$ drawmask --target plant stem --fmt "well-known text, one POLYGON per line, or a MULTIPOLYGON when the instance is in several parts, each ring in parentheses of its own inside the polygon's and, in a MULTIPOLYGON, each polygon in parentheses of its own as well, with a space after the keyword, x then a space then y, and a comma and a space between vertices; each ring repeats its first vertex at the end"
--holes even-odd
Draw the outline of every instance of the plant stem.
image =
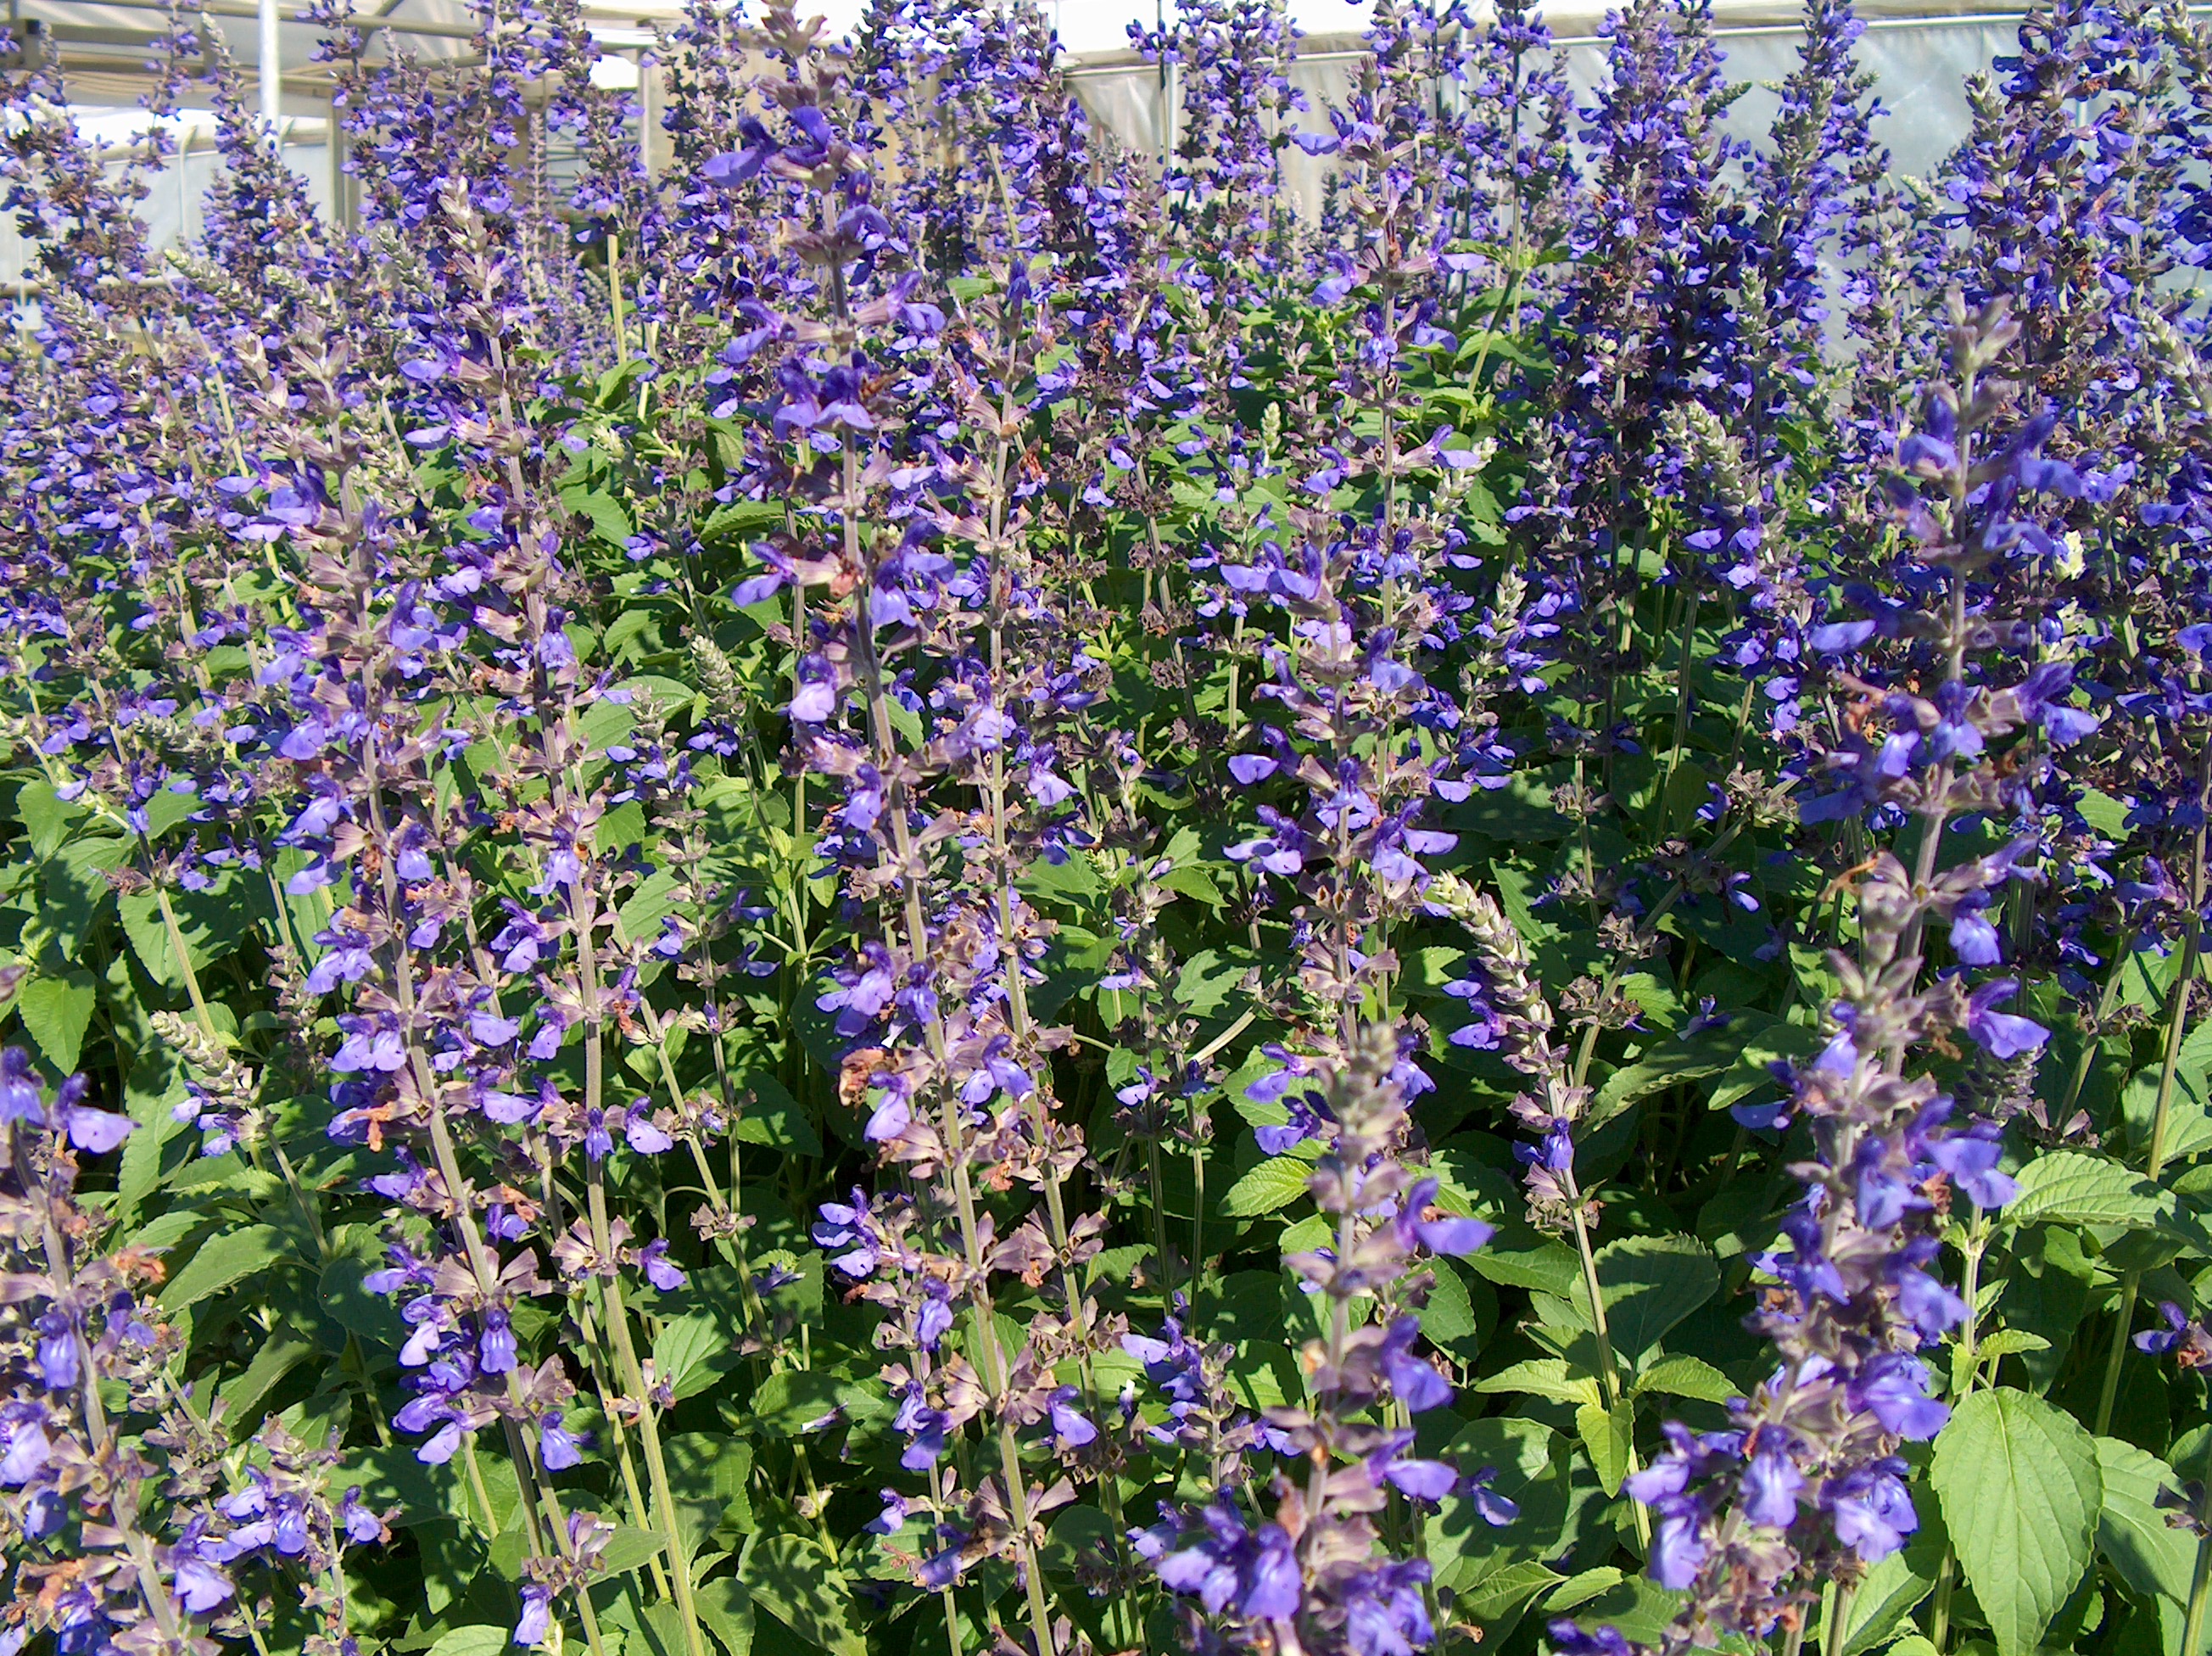
MULTIPOLYGON (((2155 1184, 2164 1168, 2169 1121, 2187 1021, 2191 988, 2199 959, 2206 868, 2206 828, 2200 823, 2194 837, 2189 912, 2185 920, 2181 954, 2169 1001, 2160 1078, 2144 1175, 2155 1184)), ((2100 1437, 2109 1432, 2141 1282, 2139 1270, 2124 1275, 2099 1402, 2094 1430, 2100 1437)), ((2202 801, 2203 785, 2200 779, 2199 797, 2202 801)))
POLYGON ((1940 1656, 1945 1648, 1948 1633, 1956 1565, 1955 1555, 1952 1547, 1947 1543, 1939 1569, 1933 1610, 1931 1614, 1928 1638, 1940 1656))
POLYGON ((2205 1531, 2199 1538, 2180 1647, 2182 1656, 2201 1656, 2204 1647, 2204 1634, 2208 1599, 2212 1598, 2212 1477, 2208 1477, 2196 1513, 2199 1529, 2205 1531))
MULTIPOLYGON (((1618 1407, 1624 1393, 1613 1345, 1592 1245, 1577 1178, 1571 1166, 1562 1174, 1592 1318, 1593 1330, 1598 1350, 1601 1378, 1607 1409, 1618 1407)), ((1642 1502, 1631 1501, 1631 1511, 1640 1544, 1648 1550, 1651 1541, 1650 1515, 1642 1502)), ((1633 1473, 1638 1464, 1632 1433, 1627 1458, 1627 1471, 1633 1473)))
POLYGON ((1843 1656, 1851 1610, 1858 1588, 1858 1583, 1839 1583, 1832 1578, 1827 1586, 1823 1625, 1823 1656, 1843 1656))

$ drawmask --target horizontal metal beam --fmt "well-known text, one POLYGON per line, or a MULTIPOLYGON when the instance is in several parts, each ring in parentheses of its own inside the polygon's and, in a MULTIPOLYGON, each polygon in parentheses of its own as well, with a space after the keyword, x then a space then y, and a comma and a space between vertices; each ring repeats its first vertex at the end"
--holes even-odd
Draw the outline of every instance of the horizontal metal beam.
MULTIPOLYGON (((349 25, 365 33, 381 33, 440 39, 473 40, 480 31, 474 24, 407 20, 380 16, 360 16, 349 20, 349 25)), ((246 0, 205 0, 196 9, 210 16, 254 21, 258 15, 258 8, 246 0)), ((98 0, 101 5, 121 9, 159 12, 167 9, 162 0, 98 0)), ((289 16, 279 21, 295 27, 323 27, 289 16)), ((27 21, 47 21, 33 15, 27 21)))

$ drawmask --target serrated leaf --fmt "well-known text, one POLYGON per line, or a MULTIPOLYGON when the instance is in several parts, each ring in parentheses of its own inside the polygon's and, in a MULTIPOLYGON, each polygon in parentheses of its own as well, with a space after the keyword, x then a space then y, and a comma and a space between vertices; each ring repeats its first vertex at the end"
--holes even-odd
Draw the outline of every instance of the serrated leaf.
POLYGON ((231 1418, 258 1418, 257 1407, 272 1387, 294 1368, 318 1352, 316 1343, 295 1331, 281 1326, 265 1339, 244 1372, 222 1386, 219 1394, 227 1404, 231 1418))
POLYGON ((601 1558, 602 1568, 610 1573, 620 1574, 635 1570, 665 1550, 668 1538, 658 1531, 623 1525, 616 1527, 601 1558))
POLYGON ((23 984, 16 994, 15 1011, 24 1026, 50 1063, 65 1075, 76 1070, 84 1038, 97 1002, 97 983, 90 972, 74 970, 62 976, 40 976, 23 984))
POLYGON ((149 797, 143 807, 146 825, 143 833, 149 843, 157 841, 170 829, 202 808, 202 802, 195 794, 180 794, 165 788, 149 797))
POLYGON ((743 1081, 751 1096, 746 1102, 737 1125, 736 1136, 742 1142, 803 1155, 819 1155, 823 1152, 820 1136, 804 1109, 777 1078, 763 1070, 747 1072, 743 1081))
POLYGON ((1576 1574, 1556 1588, 1547 1600, 1546 1609, 1556 1612, 1570 1610, 1619 1586, 1625 1578, 1622 1571, 1617 1566, 1601 1565, 1576 1574))
POLYGON ((1197 1018, 1210 1016, 1236 993, 1249 968, 1244 961, 1226 958, 1209 948, 1193 955, 1182 967, 1176 983, 1175 997, 1197 1018))
POLYGON ((1577 1428, 1607 1496, 1617 1495, 1628 1472, 1632 1455, 1633 1399, 1625 1397, 1609 1409, 1595 1403, 1583 1404, 1577 1411, 1577 1428))
MULTIPOLYGON (((1850 1612, 1844 1623, 1842 1656, 1861 1656, 1893 1635, 1899 1620, 1923 1599, 1933 1588, 1933 1580, 1915 1572, 1907 1562, 1908 1553, 1901 1549, 1880 1561, 1869 1570, 1850 1601, 1850 1612)), ((1820 1647, 1828 1647, 1824 1636, 1820 1647)))
POLYGON ((589 520, 597 536, 618 548, 623 547, 635 533, 629 514, 617 496, 604 490, 587 490, 571 487, 560 491, 563 505, 589 520))
POLYGON ((2102 1482, 2096 1442, 2077 1422, 2047 1402, 2017 1390, 2001 1388, 1972 1394, 1961 1402, 1936 1442, 1929 1474, 1958 1558, 1996 1638, 1999 1656, 2033 1656, 2042 1635, 2092 1561, 2102 1501, 2102 1482))
POLYGON ((1499 1621, 1565 1579, 1540 1562, 1528 1561, 1509 1565, 1486 1576, 1456 1594, 1454 1602, 1455 1613, 1465 1615, 1480 1624, 1499 1621))
POLYGON ((1598 1250, 1595 1260, 1613 1347, 1632 1361, 1653 1347, 1671 1329, 1715 1296, 1720 1287, 1719 1265, 1710 1250, 1692 1238, 1683 1236, 1638 1236, 1621 1239, 1598 1250))
POLYGON ((1638 1098, 1682 1081, 1705 1078, 1725 1071, 1737 1061, 1749 1036, 1771 1021, 1763 1014, 1742 1014, 1724 1027, 1705 1031, 1686 1039, 1662 1038, 1652 1044, 1606 1080, 1593 1103, 1588 1121, 1593 1126, 1607 1119, 1638 1098))
POLYGON ((1983 1361, 2050 1349, 2051 1342, 2042 1336, 2021 1330, 2002 1329, 1979 1341, 1977 1349, 1978 1360, 1983 1361))
POLYGON ((678 1401, 708 1390, 738 1362, 734 1338, 719 1318, 710 1313, 699 1312, 674 1319, 664 1325, 653 1342, 653 1358, 657 1376, 672 1387, 678 1401))
POLYGON ((2046 1153, 2027 1164, 2018 1175, 2019 1195, 2002 1211, 2006 1222, 2017 1227, 2042 1221, 2158 1230, 2181 1236, 2190 1233, 2174 1196, 2114 1160, 2079 1151, 2061 1149, 2046 1153))
POLYGON ((1537 1396, 1560 1402, 1594 1406, 1601 1396, 1596 1379, 1575 1376, 1563 1359, 1528 1359, 1475 1382, 1473 1390, 1484 1393, 1537 1396))
POLYGON ((212 1235, 166 1286, 159 1299, 164 1310, 180 1311, 273 1263, 287 1256, 288 1247, 283 1233, 271 1226, 257 1225, 212 1235))
POLYGON ((699 1585, 693 1594, 700 1616, 722 1647, 726 1656, 749 1656, 756 1629, 751 1596, 741 1581, 732 1576, 723 1576, 699 1585))
POLYGON ((763 1381, 754 1397, 753 1417, 759 1431, 774 1436, 794 1436, 837 1425, 847 1385, 830 1375, 812 1371, 799 1370, 774 1373, 763 1381))
POLYGON ((508 1629, 497 1627, 472 1626, 450 1630, 430 1647, 429 1656, 496 1656, 506 1649, 512 1637, 508 1629))
POLYGON ((1314 1170, 1310 1163, 1293 1156, 1272 1158, 1254 1166, 1235 1182, 1223 1197, 1222 1212, 1233 1217, 1255 1217, 1281 1209, 1304 1195, 1314 1170))
MULTIPOLYGON (((2186 1037, 2179 1051, 2162 1151, 2169 1164, 2212 1147, 2212 1116, 2208 1116, 2207 1070, 2212 1068, 2212 1024, 2202 1023, 2186 1037)), ((2131 1142, 2138 1151, 2147 1153, 2154 1123, 2157 1099, 2163 1077, 2163 1062, 2153 1062, 2135 1074, 2121 1090, 2121 1111, 2131 1142)))
POLYGON ((756 1535, 748 1543, 739 1562, 738 1577, 757 1608, 764 1609, 802 1640, 836 1656, 866 1656, 866 1643, 855 1623, 849 1586, 842 1572, 814 1541, 796 1535, 756 1535))
POLYGON ((1469 1422, 1445 1444, 1438 1455, 1468 1476, 1488 1472, 1486 1487, 1491 1495, 1515 1503, 1518 1513, 1504 1525, 1492 1524, 1465 1491, 1456 1490, 1443 1500, 1425 1521, 1426 1550, 1439 1584, 1462 1594, 1506 1569, 1557 1557, 1570 1520, 1571 1490, 1565 1464, 1566 1446, 1550 1428, 1524 1416, 1493 1416, 1469 1422))
MULTIPOLYGON (((176 891, 168 894, 191 969, 198 974, 213 961, 235 951, 249 935, 254 920, 240 884, 234 880, 207 891, 176 891)), ((160 910, 160 894, 149 889, 120 897, 118 910, 133 951, 155 980, 179 990, 185 986, 185 974, 174 959, 167 925, 160 910)))
POLYGON ((41 860, 52 856, 76 829, 88 809, 80 802, 62 801, 53 785, 41 777, 23 782, 15 795, 14 812, 27 829, 33 854, 41 860))
POLYGON ((1502 1234, 1466 1260, 1470 1268, 1486 1280, 1498 1285, 1545 1292, 1563 1298, 1577 1294, 1581 1267, 1573 1250, 1550 1238, 1540 1238, 1516 1246, 1514 1238, 1502 1234))
POLYGON ((75 960, 104 910, 113 901, 113 889, 106 876, 108 871, 125 867, 132 857, 132 846, 125 839, 98 834, 68 839, 46 863, 42 877, 46 899, 40 909, 40 918, 53 930, 56 946, 65 959, 75 960))
POLYGON ((1725 1403, 1743 1391, 1723 1373, 1700 1359, 1686 1355, 1665 1356, 1651 1365, 1636 1380, 1633 1389, 1638 1395, 1657 1393, 1725 1403))
POLYGON ((1227 898, 1212 875, 1204 868, 1196 866, 1176 866, 1157 882, 1164 888, 1191 898, 1217 910, 1225 906, 1227 898))
POLYGON ((2168 1464, 2134 1446, 2108 1436, 2095 1439, 2103 1495, 2097 1529, 2097 1547, 2135 1592, 2146 1598, 2162 1594, 2178 1603, 2186 1602, 2191 1590, 2197 1545, 2185 1531, 2170 1526, 2157 1499, 2160 1489, 2178 1490, 2179 1480, 2168 1464))
POLYGON ((1439 1259, 1428 1267, 1433 1283, 1421 1316, 1422 1332, 1432 1343, 1447 1348, 1456 1342, 1474 1340, 1479 1327, 1466 1282, 1451 1266, 1439 1259))

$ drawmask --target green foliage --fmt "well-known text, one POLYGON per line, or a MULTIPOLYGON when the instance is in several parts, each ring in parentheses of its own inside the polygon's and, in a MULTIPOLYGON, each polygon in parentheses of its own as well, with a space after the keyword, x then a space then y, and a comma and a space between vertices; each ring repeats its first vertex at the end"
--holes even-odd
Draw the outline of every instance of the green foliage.
POLYGON ((1990 1627, 2000 1656, 2031 1656, 2093 1560, 2103 1506, 2103 1480, 2097 1442, 2071 1417, 2037 1397, 2007 1388, 1976 1392, 1961 1402, 1937 1443, 1929 1473, 1958 1560, 1990 1627))

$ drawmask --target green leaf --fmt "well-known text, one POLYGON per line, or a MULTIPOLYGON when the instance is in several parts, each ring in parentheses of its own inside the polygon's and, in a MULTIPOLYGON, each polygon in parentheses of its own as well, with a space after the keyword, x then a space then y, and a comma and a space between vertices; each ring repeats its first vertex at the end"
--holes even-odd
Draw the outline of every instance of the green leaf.
POLYGON ((2008 1328, 1997 1330, 1981 1341, 1977 1349, 1978 1361, 1987 1361, 2007 1356, 2048 1350, 2051 1342, 2042 1336, 2024 1330, 2008 1328))
POLYGON ((2186 1601, 2191 1589, 2197 1545, 2185 1531, 2169 1526, 2157 1500, 2159 1490, 2178 1489, 2179 1477, 2166 1462, 2121 1440, 2100 1436, 2094 1440, 2104 1495, 2097 1528, 2097 1548, 2136 1593, 2146 1599, 2161 1594, 2180 1604, 2186 1601))
POLYGON ((165 1310, 180 1311, 284 1257, 288 1251, 284 1235, 272 1226, 257 1225, 212 1235, 161 1292, 159 1301, 165 1310))
POLYGON ((698 1585, 693 1592, 700 1618, 723 1647, 726 1656, 750 1656, 755 1629, 753 1607, 750 1592, 738 1578, 725 1576, 698 1585))
POLYGON ((498 1656, 506 1650, 511 1638, 510 1629, 499 1627, 471 1626, 452 1630, 442 1636, 430 1648, 428 1656, 498 1656))
POLYGON ((54 930, 56 946, 65 958, 75 961, 105 907, 114 898, 106 872, 126 866, 133 855, 130 843, 118 837, 90 836, 69 839, 46 864, 43 879, 46 898, 40 917, 54 930))
MULTIPOLYGON (((191 965, 195 972, 237 949, 252 930, 252 916, 240 886, 234 880, 211 891, 170 892, 170 898, 191 965)), ((149 889, 119 898, 118 909, 131 946, 152 977, 172 989, 183 989, 185 977, 173 959, 168 928, 160 910, 160 894, 149 889)))
POLYGON ((1596 1379, 1575 1376, 1563 1359, 1549 1358, 1528 1360, 1511 1366, 1496 1374, 1479 1379, 1473 1388, 1479 1392, 1538 1396, 1555 1401, 1595 1406, 1601 1395, 1596 1379))
POLYGON ((799 1369, 772 1374, 763 1381, 754 1397, 754 1420, 760 1431, 775 1436, 795 1436, 842 1423, 841 1409, 850 1385, 829 1374, 799 1369))
POLYGON ((1227 898, 1209 872, 1204 868, 1195 865, 1179 865, 1160 878, 1158 884, 1164 888, 1192 898, 1216 910, 1226 906, 1227 898))
POLYGON ((1454 1602, 1455 1615, 1463 1614, 1477 1623, 1486 1624, 1501 1621, 1565 1578, 1539 1562, 1529 1561, 1510 1565, 1485 1577, 1455 1596, 1454 1602))
POLYGON ((854 1623, 849 1587, 844 1574, 817 1543, 805 1537, 786 1534, 761 1534, 750 1538, 739 1562, 738 1576, 755 1605, 764 1609, 805 1641, 835 1656, 866 1656, 867 1644, 854 1623))
POLYGON ((1199 1018, 1210 1016, 1235 994, 1249 968, 1248 961, 1225 958, 1218 952, 1209 948, 1192 956, 1183 965, 1177 977, 1175 997, 1199 1018))
POLYGON ((15 1007, 24 1026, 53 1068, 66 1075, 76 1070, 97 999, 97 982, 88 971, 73 971, 61 976, 39 977, 20 987, 15 1007))
POLYGON ((672 1389, 678 1400, 705 1391, 738 1363, 734 1340, 720 1318, 709 1312, 698 1312, 672 1320, 662 1327, 654 1342, 653 1356, 656 1374, 672 1389))
POLYGON ((1304 1196, 1313 1171, 1311 1164, 1293 1156, 1276 1157, 1255 1166, 1237 1179, 1223 1197, 1223 1213, 1234 1217, 1255 1217, 1279 1210, 1304 1196))
POLYGON ((27 831, 33 855, 42 861, 51 857, 65 843, 78 822, 87 813, 82 803, 61 801, 53 785, 41 778, 25 782, 15 793, 15 813, 27 831))
POLYGON ((1679 1355, 1664 1357, 1650 1366, 1636 1380, 1632 1390, 1638 1395, 1658 1393, 1722 1403, 1743 1394, 1741 1389, 1720 1371, 1696 1356, 1679 1355))
MULTIPOLYGON (((1908 1552, 1901 1549, 1882 1559, 1868 1571, 1850 1604, 1850 1612, 1843 1626, 1844 1641, 1840 1656, 1860 1656, 1893 1635, 1900 1619, 1921 1602, 1933 1588, 1933 1580, 1918 1574, 1908 1562, 1908 1552)), ((1819 1648, 1829 1648, 1824 1635, 1819 1648)))
POLYGON ((1624 1579, 1623 1572, 1616 1566, 1602 1565, 1579 1572, 1554 1590, 1547 1602, 1547 1610, 1555 1612, 1563 1612, 1578 1606, 1620 1585, 1624 1579))
POLYGON ((196 794, 179 794, 164 788, 145 801, 144 810, 147 821, 145 837, 149 843, 159 840, 168 829, 185 820, 203 807, 196 794))
POLYGON ((595 534, 619 549, 635 533, 629 515, 620 501, 606 490, 570 487, 560 491, 563 504, 591 521, 595 534))
MULTIPOLYGON (((2212 1146, 2212 1119, 2207 1111, 2207 1071, 2212 1068, 2212 1024, 2201 1024, 2188 1035, 2176 1056, 2175 1078, 2162 1149, 2169 1163, 2212 1146)), ((2131 1078, 2122 1090, 2121 1108, 2129 1138, 2139 1150, 2147 1151, 2154 1127, 2158 1094, 2163 1077, 2163 1062, 2148 1064, 2131 1078)))
POLYGON ((1577 1428, 1589 1452, 1602 1488, 1608 1498, 1618 1495, 1632 1458, 1633 1398, 1624 1397, 1609 1409, 1596 1403, 1585 1403, 1577 1409, 1577 1428))
POLYGON ((1476 1274, 1498 1285, 1540 1291, 1562 1298, 1577 1295, 1581 1266, 1573 1250, 1551 1238, 1538 1238, 1518 1244, 1510 1234, 1500 1234, 1486 1247, 1468 1257, 1467 1263, 1476 1274))
POLYGON ((1478 1320, 1464 1279, 1448 1264, 1439 1260, 1431 1262, 1428 1268, 1433 1283, 1421 1316, 1422 1332, 1433 1344, 1448 1349, 1458 1342, 1475 1340, 1479 1331, 1478 1320))
POLYGON ((1581 1613, 1587 1620, 1586 1625, 1611 1625, 1634 1643, 1656 1644, 1668 1624, 1674 1619, 1683 1605, 1685 1595, 1662 1588, 1640 1573, 1601 1592, 1581 1608, 1581 1613))
POLYGON ((616 1527, 601 1558, 602 1567, 609 1573, 619 1574, 636 1570, 666 1549, 667 1537, 660 1531, 625 1525, 616 1527))
POLYGON ((802 1106, 775 1077, 763 1070, 748 1072, 743 1079, 752 1096, 745 1104, 735 1133, 739 1141, 804 1155, 819 1156, 823 1152, 821 1139, 802 1106))
POLYGON ((1711 1251, 1691 1237, 1662 1235, 1626 1237, 1599 1249, 1595 1259, 1612 1344, 1616 1351, 1633 1361, 1652 1348, 1668 1331, 1711 1299, 1721 1286, 1719 1267, 1711 1251))
POLYGON ((245 1371, 222 1386, 219 1394, 227 1404, 230 1419, 258 1418, 258 1408, 271 1387, 301 1363, 317 1353, 317 1343, 281 1324, 264 1341, 245 1371))
POLYGON ((2020 1193, 2003 1210, 2004 1221, 2014 1227, 2039 1222, 2059 1222, 2159 1230, 2185 1236, 2190 1233, 2173 1196, 2114 1160, 2079 1151, 2061 1149, 2047 1153, 2027 1163, 2016 1178, 2020 1193))
POLYGON ((2000 1656, 2032 1656, 2042 1635, 2091 1562, 2102 1502, 2102 1481, 2096 1444, 2077 1422, 2043 1400, 2008 1387, 1974 1393, 1961 1403, 1936 1443, 1929 1475, 1959 1559, 1995 1636, 2000 1656))
POLYGON ((369 1268, 359 1258, 338 1256, 324 1266, 319 1280, 319 1300, 321 1307, 343 1330, 382 1346, 395 1346, 404 1341, 405 1327, 392 1300, 386 1296, 369 1293, 362 1284, 369 1268))
POLYGON ((1447 1496, 1425 1520, 1426 1550, 1439 1585, 1461 1593, 1513 1568, 1558 1556, 1568 1525, 1571 1495, 1566 1446, 1549 1427, 1522 1416, 1479 1419, 1461 1428, 1441 1450, 1440 1456, 1471 1474, 1488 1469, 1490 1492, 1517 1505, 1518 1515, 1501 1526, 1484 1519, 1474 1501, 1458 1490, 1447 1496))
POLYGON ((1711 1076, 1729 1068, 1743 1051, 1746 1039, 1771 1021, 1762 1014, 1744 1014, 1732 1020, 1728 1027, 1704 1032, 1686 1039, 1662 1038, 1655 1042, 1606 1080, 1588 1117, 1591 1126, 1607 1120, 1634 1099, 1677 1082, 1711 1076))

